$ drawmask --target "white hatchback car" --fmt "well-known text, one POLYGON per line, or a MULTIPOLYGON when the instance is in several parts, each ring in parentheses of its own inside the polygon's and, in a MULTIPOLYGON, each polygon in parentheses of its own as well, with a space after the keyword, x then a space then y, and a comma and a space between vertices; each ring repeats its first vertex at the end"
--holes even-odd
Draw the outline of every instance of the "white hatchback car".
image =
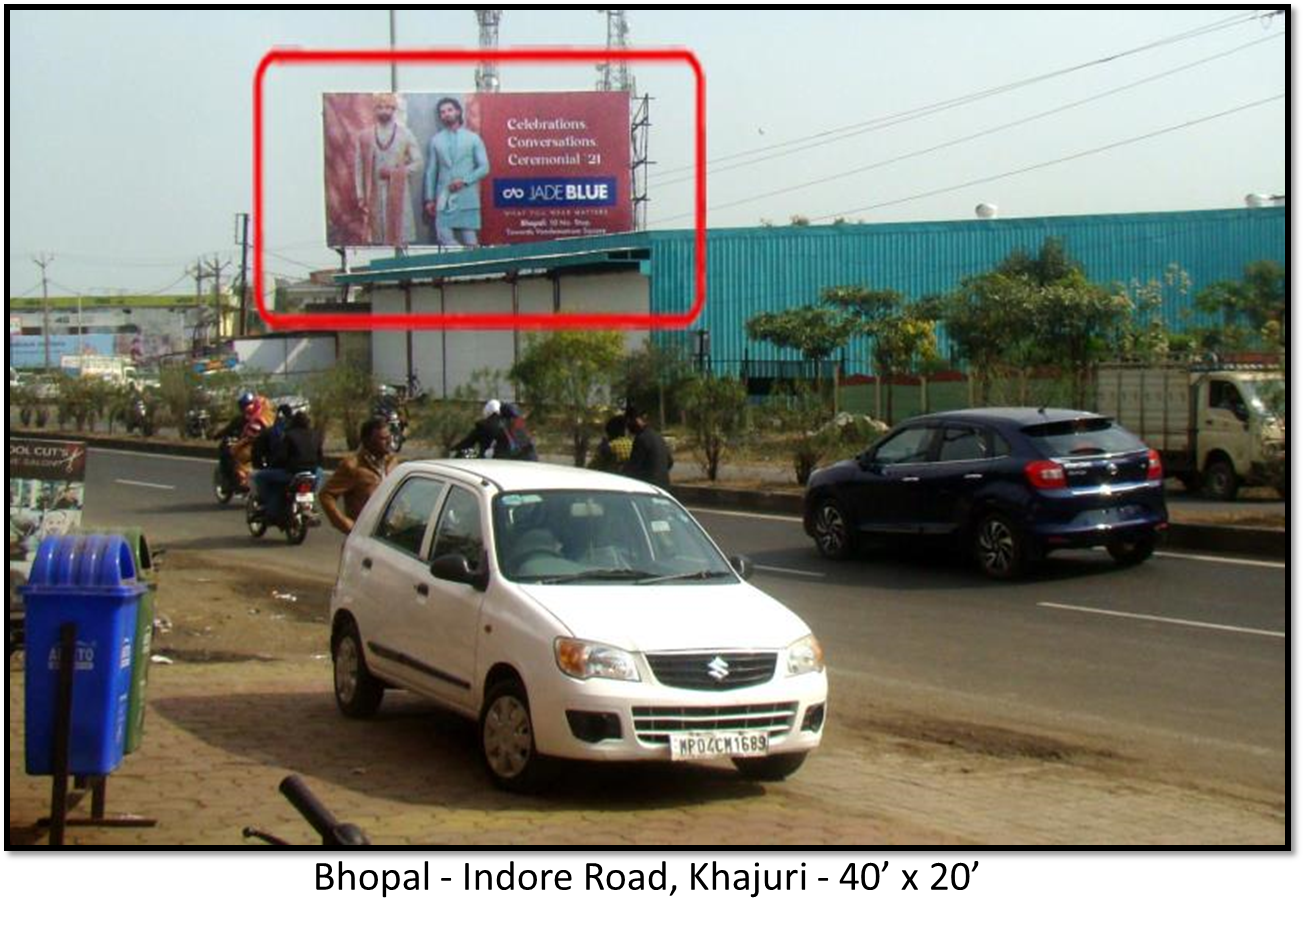
POLYGON ((690 760, 728 757, 748 777, 776 781, 794 772, 821 740, 828 689, 822 651, 811 631, 796 614, 744 581, 751 567, 741 556, 728 560, 680 503, 650 484, 592 471, 533 463, 484 460, 407 462, 394 470, 371 497, 344 546, 331 603, 335 698, 343 714, 365 717, 377 711, 386 687, 407 688, 477 721, 485 766, 498 786, 527 791, 544 782, 551 757, 608 760, 690 760))

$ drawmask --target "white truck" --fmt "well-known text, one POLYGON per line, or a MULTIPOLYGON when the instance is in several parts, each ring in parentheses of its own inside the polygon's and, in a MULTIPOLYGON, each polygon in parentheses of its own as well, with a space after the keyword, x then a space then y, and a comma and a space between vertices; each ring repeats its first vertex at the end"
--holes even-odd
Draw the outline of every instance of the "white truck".
POLYGON ((124 385, 137 378, 137 370, 131 358, 119 356, 83 355, 69 355, 61 358, 61 367, 64 373, 75 376, 95 376, 103 378, 120 385, 124 385))
POLYGON ((1159 363, 1101 363, 1096 368, 1096 410, 1114 419, 1160 453, 1165 473, 1180 480, 1189 491, 1200 490, 1209 497, 1221 500, 1234 500, 1241 485, 1271 485, 1285 498, 1286 486, 1284 378, 1281 369, 1258 364, 1208 363, 1170 361, 1159 363))

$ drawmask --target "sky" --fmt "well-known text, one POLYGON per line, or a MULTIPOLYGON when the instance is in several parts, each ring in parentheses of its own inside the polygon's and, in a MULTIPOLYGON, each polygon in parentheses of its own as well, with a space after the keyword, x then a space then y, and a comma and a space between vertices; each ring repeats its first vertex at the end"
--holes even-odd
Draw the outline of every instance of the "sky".
MULTIPOLYGON (((660 11, 631 8, 628 14, 631 47, 688 48, 700 59, 705 74, 709 227, 787 224, 794 217, 874 223, 973 219, 978 203, 993 204, 999 217, 1242 208, 1248 193, 1286 193, 1287 16, 1223 9, 1075 10, 660 11)), ((234 215, 252 210, 252 75, 261 57, 273 47, 384 48, 390 40, 385 9, 268 11, 15 11, 9 13, 8 290, 10 297, 40 295, 41 274, 34 257, 47 257, 51 295, 194 292, 184 268, 211 256, 239 270, 234 215)), ((339 264, 325 244, 320 93, 387 89, 388 67, 277 68, 268 77, 265 223, 268 273, 290 278, 339 264)), ((651 96, 649 228, 691 227, 693 84, 683 66, 637 67, 637 92, 651 96)), ((503 13, 500 46, 604 44, 606 18, 593 9, 507 10, 503 13)), ((473 11, 398 9, 396 19, 399 47, 474 47, 478 33, 473 11)), ((593 68, 503 66, 503 91, 594 89, 593 68)), ((400 91, 472 91, 472 68, 412 66, 399 69, 400 91)), ((349 256, 354 266, 385 253, 362 249, 349 256)))

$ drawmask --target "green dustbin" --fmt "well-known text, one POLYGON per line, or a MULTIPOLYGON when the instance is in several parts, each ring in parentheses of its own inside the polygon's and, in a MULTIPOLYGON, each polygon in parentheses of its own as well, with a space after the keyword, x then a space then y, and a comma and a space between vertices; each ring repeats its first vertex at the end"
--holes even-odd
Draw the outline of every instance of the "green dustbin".
POLYGON ((146 588, 138 600, 135 640, 133 655, 124 754, 133 753, 140 745, 143 735, 147 680, 151 657, 151 646, 155 615, 155 598, 158 585, 157 574, 148 542, 141 528, 116 526, 110 527, 79 527, 77 533, 90 533, 120 535, 126 539, 134 558, 138 583, 146 588))

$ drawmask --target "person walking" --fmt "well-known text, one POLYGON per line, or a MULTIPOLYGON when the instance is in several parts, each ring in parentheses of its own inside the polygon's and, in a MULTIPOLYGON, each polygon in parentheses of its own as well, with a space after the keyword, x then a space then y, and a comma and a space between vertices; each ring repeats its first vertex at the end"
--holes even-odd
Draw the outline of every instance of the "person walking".
POLYGON ((361 442, 358 451, 346 458, 334 472, 319 494, 322 510, 337 529, 346 534, 352 530, 354 523, 372 494, 397 463, 397 458, 389 452, 390 438, 387 421, 382 418, 374 417, 363 423, 360 434, 361 442))
POLYGON ((646 413, 631 404, 626 409, 625 419, 628 430, 634 437, 628 461, 620 468, 623 474, 652 484, 668 491, 670 483, 669 472, 673 465, 673 458, 663 437, 648 424, 646 413))

